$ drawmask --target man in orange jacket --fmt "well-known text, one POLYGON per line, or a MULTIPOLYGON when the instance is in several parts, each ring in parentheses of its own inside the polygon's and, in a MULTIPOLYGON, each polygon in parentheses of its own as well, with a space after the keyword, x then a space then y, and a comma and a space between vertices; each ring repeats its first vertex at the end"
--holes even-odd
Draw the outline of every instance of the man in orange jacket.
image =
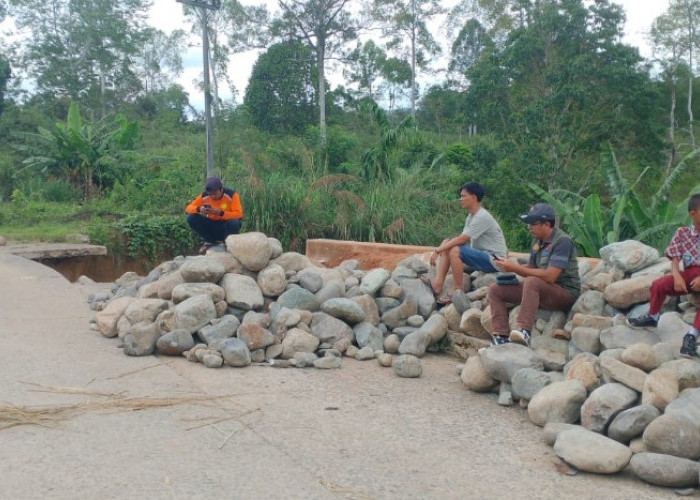
POLYGON ((199 254, 204 254, 212 246, 218 242, 224 241, 229 234, 238 234, 241 227, 241 220, 243 216, 243 212, 238 194, 232 189, 224 188, 222 181, 217 177, 208 177, 205 182, 205 191, 196 197, 185 209, 187 222, 191 228, 205 240, 205 244, 199 249, 199 254))

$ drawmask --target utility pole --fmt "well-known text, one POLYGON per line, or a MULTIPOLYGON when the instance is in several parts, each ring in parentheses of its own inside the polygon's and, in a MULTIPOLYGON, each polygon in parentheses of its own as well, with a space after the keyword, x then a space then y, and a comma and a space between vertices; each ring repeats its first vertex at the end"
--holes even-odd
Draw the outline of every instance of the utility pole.
POLYGON ((203 74, 205 105, 206 156, 207 158, 206 177, 214 176, 213 159, 213 140, 211 110, 210 75, 209 52, 208 21, 208 10, 218 10, 221 4, 221 0, 175 0, 178 2, 195 8, 200 18, 202 25, 203 68, 203 74))

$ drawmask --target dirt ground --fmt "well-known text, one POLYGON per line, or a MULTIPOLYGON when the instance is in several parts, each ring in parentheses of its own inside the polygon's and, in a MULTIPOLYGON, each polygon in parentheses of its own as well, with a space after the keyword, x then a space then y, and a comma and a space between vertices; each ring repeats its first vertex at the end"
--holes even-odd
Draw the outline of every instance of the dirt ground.
POLYGON ((70 283, 55 271, 20 257, 0 255, 0 339, 2 343, 0 398, 0 490, 2 498, 240 498, 333 498, 356 499, 405 498, 676 498, 671 490, 647 485, 624 473, 606 477, 581 473, 572 477, 558 472, 553 450, 541 441, 541 429, 530 423, 524 409, 498 407, 495 396, 466 391, 455 369, 457 359, 433 355, 423 358, 423 377, 405 380, 373 361, 344 360, 341 370, 277 369, 266 366, 209 369, 181 358, 125 356, 115 341, 89 329, 90 312, 84 299, 95 288, 70 283), (8 425, 43 418, 42 425, 8 425))

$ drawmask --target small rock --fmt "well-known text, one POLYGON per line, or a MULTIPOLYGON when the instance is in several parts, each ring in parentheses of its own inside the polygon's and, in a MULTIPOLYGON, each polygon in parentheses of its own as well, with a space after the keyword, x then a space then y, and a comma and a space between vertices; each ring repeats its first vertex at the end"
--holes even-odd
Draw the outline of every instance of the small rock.
POLYGON ((325 356, 320 358, 313 362, 313 367, 320 369, 336 369, 341 367, 342 363, 342 358, 334 356, 325 356))
POLYGON ((396 375, 403 378, 417 378, 421 376, 422 372, 422 367, 420 359, 410 354, 404 354, 397 357, 394 361, 393 365, 396 375))
POLYGON ((388 353, 383 352, 379 354, 378 353, 377 358, 378 364, 383 367, 391 367, 393 363, 393 357, 392 355, 388 353))

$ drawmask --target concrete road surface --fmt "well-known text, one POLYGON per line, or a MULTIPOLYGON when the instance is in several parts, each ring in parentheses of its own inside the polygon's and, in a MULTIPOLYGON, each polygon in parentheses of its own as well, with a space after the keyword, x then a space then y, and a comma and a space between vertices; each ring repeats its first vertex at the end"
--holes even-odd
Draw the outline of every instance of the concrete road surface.
POLYGON ((581 473, 574 476, 562 475, 553 465, 557 460, 551 448, 541 441, 541 429, 530 423, 523 409, 498 407, 495 397, 467 392, 455 371, 456 360, 446 356, 427 356, 423 361, 424 373, 420 379, 402 379, 373 361, 344 360, 341 370, 277 369, 265 366, 212 369, 178 358, 125 356, 116 341, 89 330, 88 287, 70 283, 50 268, 10 254, 0 256, 0 427, 8 425, 20 410, 43 408, 43 424, 0 428, 0 498, 146 498, 150 499, 219 498, 325 498, 330 499, 437 498, 619 498, 640 499, 677 498, 673 491, 644 484, 627 473, 607 477, 581 473), (73 414, 50 414, 48 410, 72 406, 73 414), (211 396, 223 396, 217 399, 192 400, 211 396))

